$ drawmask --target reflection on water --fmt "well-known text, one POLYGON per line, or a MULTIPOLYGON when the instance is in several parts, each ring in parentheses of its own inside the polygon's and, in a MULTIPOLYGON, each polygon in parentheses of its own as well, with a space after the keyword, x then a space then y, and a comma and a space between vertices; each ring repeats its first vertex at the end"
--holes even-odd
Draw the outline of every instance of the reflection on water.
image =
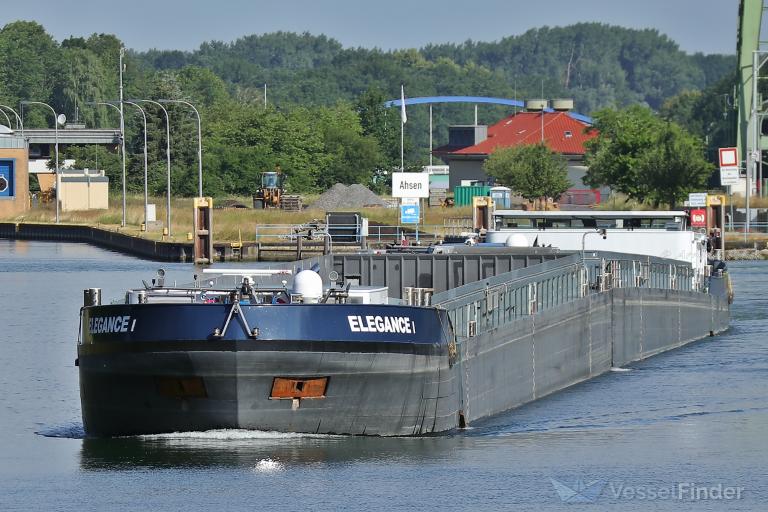
POLYGON ((296 466, 320 463, 334 464, 367 461, 423 461, 442 458, 461 446, 461 439, 450 436, 410 438, 390 438, 310 435, 240 430, 218 430, 216 431, 183 433, 103 439, 83 438, 80 456, 81 467, 86 470, 97 470, 121 468, 162 467, 191 467, 202 468, 225 467, 253 467, 262 461, 269 460, 277 461, 282 465, 296 466))

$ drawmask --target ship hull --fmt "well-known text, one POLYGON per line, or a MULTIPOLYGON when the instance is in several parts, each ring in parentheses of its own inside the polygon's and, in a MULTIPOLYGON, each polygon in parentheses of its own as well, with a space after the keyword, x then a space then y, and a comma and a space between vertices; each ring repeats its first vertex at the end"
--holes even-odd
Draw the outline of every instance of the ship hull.
POLYGON ((456 369, 462 376, 460 383, 463 389, 462 414, 468 424, 511 409, 608 372, 613 368, 622 367, 724 331, 728 328, 729 306, 727 296, 687 292, 646 289, 616 289, 603 294, 589 296, 542 313, 521 318, 459 344, 460 357, 456 369))
POLYGON ((233 305, 165 304, 95 306, 83 308, 82 339, 78 348, 83 420, 87 435, 108 436, 234 428, 313 433, 396 436, 445 432, 508 410, 609 371, 724 331, 729 323, 730 301, 727 277, 711 277, 706 292, 641 287, 615 288, 574 298, 558 293, 563 303, 523 315, 504 297, 517 297, 524 306, 529 302, 511 288, 494 299, 492 289, 481 282, 477 293, 452 310, 430 307, 344 304, 242 306, 242 318, 233 305), (476 331, 469 335, 467 323, 451 324, 451 317, 459 312, 473 314, 476 331))
MULTIPOLYGON (((448 430, 456 426, 455 385, 448 355, 448 344, 440 321, 446 322, 445 314, 428 308, 344 308, 341 325, 349 324, 348 317, 409 317, 417 329, 426 329, 420 343, 397 341, 397 334, 346 332, 346 339, 324 340, 340 310, 316 307, 326 318, 322 327, 307 317, 308 310, 279 306, 242 308, 251 325, 259 325, 264 339, 242 339, 245 330, 236 324, 228 339, 154 340, 139 336, 114 341, 114 332, 88 336, 79 347, 79 365, 84 428, 88 435, 107 436, 231 428, 317 433, 376 435, 417 435, 448 430), (287 393, 276 396, 277 381, 308 382, 323 379, 324 387, 313 394, 287 393), (276 338, 301 323, 313 324, 314 339, 293 340, 276 338), (271 325, 268 314, 281 307, 280 324, 271 325)), ((149 315, 137 307, 103 306, 88 309, 83 325, 91 326, 91 318, 131 317, 131 321, 154 323, 154 315, 172 316, 173 307, 149 315)), ((208 323, 208 331, 223 323, 225 309, 217 313, 203 308, 186 308, 197 325, 208 323), (208 321, 200 315, 212 315, 208 321)))

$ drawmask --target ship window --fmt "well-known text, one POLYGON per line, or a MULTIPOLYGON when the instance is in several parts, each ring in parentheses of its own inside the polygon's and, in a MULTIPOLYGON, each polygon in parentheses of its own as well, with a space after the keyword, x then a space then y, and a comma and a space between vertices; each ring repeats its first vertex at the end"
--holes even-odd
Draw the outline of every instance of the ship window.
POLYGON ((614 219, 596 219, 597 228, 615 228, 616 226, 616 220, 614 219))
POLYGON ((510 228, 530 228, 534 227, 531 218, 508 218, 503 220, 505 227, 510 228))

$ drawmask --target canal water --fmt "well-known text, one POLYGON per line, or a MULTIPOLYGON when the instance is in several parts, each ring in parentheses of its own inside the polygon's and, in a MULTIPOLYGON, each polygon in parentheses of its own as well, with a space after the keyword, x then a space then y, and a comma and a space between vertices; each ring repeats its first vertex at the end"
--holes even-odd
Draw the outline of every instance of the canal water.
MULTIPOLYGON (((242 431, 222 431, 111 439, 85 439, 82 429, 75 360, 79 310, 84 287, 101 287, 106 301, 152 277, 158 264, 79 244, 0 240, 0 511, 64 510, 199 511, 412 510, 768 510, 768 264, 756 261, 730 265, 736 292, 730 332, 613 372, 457 433, 423 438, 374 438, 296 435, 242 431)), ((188 282, 194 268, 189 265, 165 265, 170 281, 188 282)))

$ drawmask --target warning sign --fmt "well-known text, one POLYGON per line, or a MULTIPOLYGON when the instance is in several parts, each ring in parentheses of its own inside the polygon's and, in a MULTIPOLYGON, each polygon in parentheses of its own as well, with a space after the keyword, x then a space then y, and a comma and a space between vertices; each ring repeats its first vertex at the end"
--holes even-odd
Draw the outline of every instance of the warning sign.
POLYGON ((739 152, 738 148, 720 148, 720 167, 736 167, 738 170, 739 164, 739 152))
POLYGON ((690 211, 691 227, 706 227, 706 210, 702 209, 694 209, 690 211))

